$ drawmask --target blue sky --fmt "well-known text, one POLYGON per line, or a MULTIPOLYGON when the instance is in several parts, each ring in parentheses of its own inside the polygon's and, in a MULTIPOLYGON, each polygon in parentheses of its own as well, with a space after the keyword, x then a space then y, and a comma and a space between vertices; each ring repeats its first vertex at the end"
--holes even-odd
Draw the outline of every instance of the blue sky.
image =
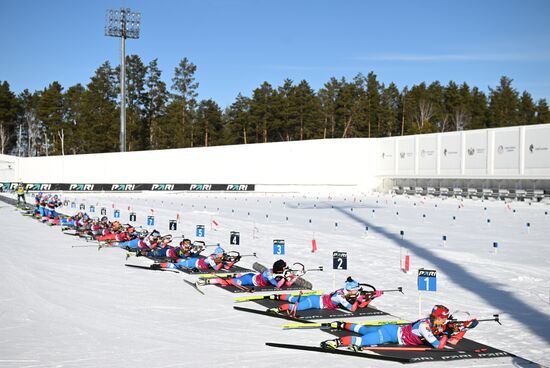
POLYGON ((305 78, 316 91, 333 76, 351 78, 358 73, 375 72, 383 83, 395 82, 399 87, 438 80, 445 84, 450 80, 479 87, 484 91, 497 85, 502 74, 512 78, 514 87, 519 91, 528 90, 535 99, 550 98, 550 0, 496 1, 491 0, 433 1, 407 0, 363 1, 287 0, 210 0, 152 1, 0 0, 0 80, 8 80, 14 92, 41 90, 53 81, 58 81, 66 88, 77 83, 87 84, 97 68, 107 59, 114 65, 119 65, 119 39, 104 36, 105 10, 128 7, 143 14, 140 40, 127 40, 127 54, 138 54, 146 64, 156 57, 169 88, 174 69, 182 58, 186 57, 196 64, 200 99, 212 98, 223 107, 232 103, 239 92, 248 97, 264 80, 278 87, 286 77, 297 82, 305 78))

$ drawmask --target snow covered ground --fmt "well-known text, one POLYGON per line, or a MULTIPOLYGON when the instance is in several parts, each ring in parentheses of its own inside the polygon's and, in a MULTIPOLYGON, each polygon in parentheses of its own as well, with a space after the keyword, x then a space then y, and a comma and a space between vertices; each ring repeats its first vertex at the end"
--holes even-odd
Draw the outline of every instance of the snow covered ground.
MULTIPOLYGON (((146 216, 154 213, 157 229, 167 234, 169 220, 180 218, 178 229, 171 233, 195 239, 195 225, 205 225, 207 243, 221 243, 226 249, 258 254, 258 262, 268 265, 280 257, 273 254, 273 239, 285 239, 287 263, 301 261, 308 267, 324 266, 325 272, 310 272, 306 276, 319 291, 341 286, 348 275, 381 289, 403 287, 405 294, 389 293, 374 301, 373 306, 404 319, 413 320, 419 316, 419 297, 416 272, 418 268, 437 269, 438 292, 422 294, 422 315, 427 314, 435 302, 445 304, 452 310, 468 311, 474 316, 485 318, 499 312, 503 326, 487 321, 468 333, 467 337, 546 365, 550 363, 550 205, 515 202, 508 205, 501 202, 377 195, 369 196, 335 196, 271 195, 247 193, 225 194, 180 193, 176 194, 121 194, 66 194, 61 197, 75 202, 77 208, 60 208, 65 213, 77 212, 79 204, 95 205, 97 216, 101 207, 107 207, 109 218, 113 219, 113 207, 121 210, 121 222, 128 222, 128 208, 137 213, 137 224, 146 225, 146 216), (332 271, 332 251, 348 252, 348 271, 332 271), (400 263, 407 253, 411 258, 411 272, 406 274, 400 270, 400 263), (228 246, 230 231, 240 231, 241 245, 228 246), (311 240, 317 241, 318 251, 311 253, 311 240)), ((84 240, 62 234, 59 227, 48 227, 20 214, 11 206, 0 201, 0 234, 2 241, 0 264, 0 367, 209 367, 214 366, 241 367, 388 367, 400 364, 324 354, 277 349, 265 346, 266 341, 315 345, 332 336, 319 330, 281 330, 282 320, 233 310, 233 294, 213 286, 205 287, 204 297, 181 279, 195 280, 195 276, 123 267, 126 255, 119 249, 96 249, 84 240)), ((469 361, 420 363, 418 367, 490 367, 525 366, 524 361, 508 358, 469 361)), ((250 267, 256 258, 243 258, 242 265, 250 267)), ((128 261, 147 263, 142 257, 128 261)), ((255 302, 238 305, 256 307, 255 302)))

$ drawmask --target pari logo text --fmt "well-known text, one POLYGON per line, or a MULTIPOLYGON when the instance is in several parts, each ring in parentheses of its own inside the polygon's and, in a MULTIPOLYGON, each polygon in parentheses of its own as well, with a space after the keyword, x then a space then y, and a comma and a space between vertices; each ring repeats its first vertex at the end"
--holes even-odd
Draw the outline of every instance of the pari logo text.
POLYGON ((248 185, 242 185, 232 184, 228 184, 226 190, 229 191, 245 191, 248 189, 248 185))
POLYGON ((70 184, 69 189, 69 191, 93 191, 94 189, 94 184, 70 184))
POLYGON ((153 184, 151 188, 151 190, 156 191, 170 191, 174 190, 175 186, 174 184, 153 184))
POLYGON ((208 191, 212 190, 212 185, 210 184, 191 184, 190 186, 190 190, 193 191, 208 191))
POLYGON ((136 187, 136 185, 134 184, 113 184, 111 187, 111 191, 134 191, 136 187))

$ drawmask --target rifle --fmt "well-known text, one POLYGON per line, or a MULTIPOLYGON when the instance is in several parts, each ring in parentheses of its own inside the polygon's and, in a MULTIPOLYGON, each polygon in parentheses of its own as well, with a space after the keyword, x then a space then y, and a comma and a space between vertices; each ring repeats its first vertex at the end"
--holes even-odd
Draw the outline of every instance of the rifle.
MULTIPOLYGON (((457 326, 463 326, 467 323, 471 321, 472 320, 465 320, 461 321, 453 318, 451 314, 448 320, 448 324, 451 324, 457 326)), ((477 319, 475 319, 479 322, 483 322, 494 321, 501 325, 503 324, 500 321, 499 314, 493 314, 493 318, 477 319)))
POLYGON ((499 319, 499 314, 494 314, 492 318, 481 319, 477 319, 462 321, 457 320, 452 318, 452 314, 445 328, 441 333, 446 334, 449 336, 449 344, 455 345, 463 338, 465 334, 468 330, 477 326, 478 322, 494 321, 502 325, 499 319), (472 321, 477 321, 474 325, 470 327, 472 321))
POLYGON ((242 257, 257 257, 256 253, 242 255, 237 251, 230 251, 226 253, 225 253, 223 257, 223 261, 226 262, 231 262, 235 263, 239 261, 242 257))
MULTIPOLYGON (((368 284, 360 284, 360 286, 364 286, 367 285, 374 290, 370 291, 366 290, 360 290, 360 294, 364 295, 365 296, 370 296, 376 293, 377 290, 373 286, 368 284)), ((398 287, 395 289, 386 289, 378 290, 379 291, 383 293, 394 292, 399 292, 403 294, 404 294, 402 288, 403 287, 398 287)))
POLYGON ((303 264, 299 262, 295 262, 292 266, 293 267, 286 270, 285 269, 285 273, 290 273, 298 277, 303 276, 306 272, 311 271, 323 271, 323 266, 319 266, 316 268, 310 269, 306 269, 304 265, 303 264))

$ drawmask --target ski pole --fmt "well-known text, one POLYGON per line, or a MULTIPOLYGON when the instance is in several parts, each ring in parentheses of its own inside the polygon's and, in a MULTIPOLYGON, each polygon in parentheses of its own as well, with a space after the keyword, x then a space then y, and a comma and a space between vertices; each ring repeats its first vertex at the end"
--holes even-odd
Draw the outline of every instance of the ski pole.
POLYGON ((240 255, 241 259, 243 257, 257 257, 256 252, 255 252, 251 254, 240 255))
POLYGON ((298 296, 297 300, 292 309, 288 315, 292 317, 296 318, 296 314, 298 306, 299 303, 302 295, 302 291, 300 291, 298 296))

